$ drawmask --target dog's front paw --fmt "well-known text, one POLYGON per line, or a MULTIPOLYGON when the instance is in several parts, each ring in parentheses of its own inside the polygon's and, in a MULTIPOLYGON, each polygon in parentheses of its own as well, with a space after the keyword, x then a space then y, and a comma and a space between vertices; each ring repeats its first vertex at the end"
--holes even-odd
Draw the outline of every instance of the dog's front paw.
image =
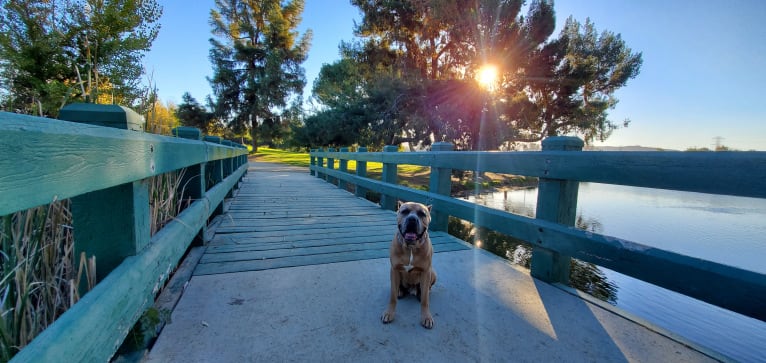
POLYGON ((428 329, 432 329, 434 326, 434 320, 430 313, 426 313, 421 315, 421 324, 424 328, 428 329))
POLYGON ((395 316, 395 312, 390 310, 385 310, 387 311, 384 311, 381 317, 381 319, 382 323, 387 324, 393 321, 395 316))

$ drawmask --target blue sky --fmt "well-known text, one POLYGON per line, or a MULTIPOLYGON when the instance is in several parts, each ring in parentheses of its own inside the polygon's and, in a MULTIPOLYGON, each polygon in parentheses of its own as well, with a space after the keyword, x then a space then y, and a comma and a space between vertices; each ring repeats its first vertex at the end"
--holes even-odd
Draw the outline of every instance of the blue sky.
MULTIPOLYGON (((610 118, 618 122, 626 118, 631 120, 630 126, 616 131, 603 145, 619 146, 640 145, 682 150, 691 147, 712 147, 715 137, 721 137, 724 145, 741 150, 766 150, 766 43, 766 1, 756 0, 701 1, 683 0, 645 0, 639 1, 619 0, 555 1, 557 32, 570 14, 581 23, 590 17, 598 31, 607 30, 620 34, 630 48, 643 53, 644 64, 639 75, 616 93, 619 103, 610 113, 610 118)), ((188 91, 201 102, 212 92, 206 78, 212 73, 208 57, 210 32, 209 13, 214 4, 212 0, 195 1, 194 5, 182 0, 160 1, 164 9, 160 33, 144 63, 148 72, 157 86, 162 100, 179 103, 183 93, 188 91)), ((353 40, 353 21, 362 19, 359 12, 345 0, 306 0, 301 33, 308 27, 314 32, 308 59, 304 64, 308 83, 303 98, 309 98, 312 83, 322 65, 339 59, 338 46, 341 40, 353 40)))

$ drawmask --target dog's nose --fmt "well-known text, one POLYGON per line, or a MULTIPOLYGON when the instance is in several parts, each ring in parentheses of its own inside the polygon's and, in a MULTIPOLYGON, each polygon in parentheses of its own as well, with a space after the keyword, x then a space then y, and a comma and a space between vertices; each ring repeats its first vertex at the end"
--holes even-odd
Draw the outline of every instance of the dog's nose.
POLYGON ((413 217, 408 217, 405 222, 405 229, 408 231, 417 231, 418 226, 419 222, 417 218, 413 217))

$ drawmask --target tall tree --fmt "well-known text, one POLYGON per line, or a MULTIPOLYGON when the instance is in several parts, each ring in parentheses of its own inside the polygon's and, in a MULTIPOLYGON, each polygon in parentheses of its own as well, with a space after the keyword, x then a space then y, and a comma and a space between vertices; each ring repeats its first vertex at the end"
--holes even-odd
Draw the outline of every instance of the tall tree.
POLYGON ((72 81, 75 76, 74 68, 70 67, 71 55, 66 48, 67 43, 66 16, 63 5, 54 1, 48 2, 13 0, 4 3, 0 9, 0 88, 5 90, 1 107, 9 111, 36 114, 40 116, 55 116, 73 91, 72 81))
POLYGON ((72 34, 78 50, 76 61, 82 69, 80 73, 86 75, 86 99, 98 100, 101 92, 108 92, 113 103, 132 104, 143 93, 139 84, 143 71, 142 58, 158 35, 160 26, 158 22, 162 14, 162 7, 154 0, 86 0, 73 3, 71 7, 73 15, 72 34))
POLYGON ((212 34, 210 56, 214 72, 209 81, 213 89, 215 113, 224 120, 237 132, 249 130, 256 148, 258 128, 266 120, 275 120, 279 109, 285 108, 290 97, 301 94, 306 81, 301 63, 306 60, 311 34, 310 30, 300 36, 296 29, 300 21, 304 5, 303 0, 282 1, 278 0, 216 0, 216 9, 211 11, 212 34))
POLYGON ((213 128, 212 125, 214 122, 214 115, 206 110, 190 93, 187 92, 182 95, 182 103, 175 109, 175 114, 182 125, 199 128, 203 134, 210 134, 213 128))
MULTIPOLYGON (((365 51, 351 58, 376 70, 376 58, 366 57, 372 47, 394 54, 396 71, 391 73, 411 86, 399 95, 409 100, 418 99, 422 107, 417 110, 402 110, 407 124, 404 129, 416 130, 426 121, 432 139, 449 139, 464 149, 491 149, 508 142, 537 141, 548 136, 575 132, 591 142, 595 137, 604 138, 619 125, 609 120, 607 111, 615 105, 614 91, 638 74, 641 66, 641 54, 632 52, 618 36, 608 32, 597 34, 589 20, 584 27, 570 18, 559 37, 552 37, 555 27, 555 14, 551 0, 535 0, 530 3, 526 14, 522 15, 523 0, 411 0, 393 1, 351 0, 363 12, 363 19, 356 29, 358 35, 366 38, 365 51), (499 70, 491 91, 479 88, 475 80, 485 64, 494 64, 499 70)), ((375 83, 366 83, 365 90, 375 83)), ((383 115, 378 118, 385 123, 383 115)))
POLYGON ((70 101, 81 100, 115 103, 132 106, 145 91, 139 85, 143 71, 141 61, 143 54, 148 51, 159 30, 158 21, 162 10, 155 0, 70 0, 52 1, 9 0, 0 7, 0 86, 7 92, 2 107, 12 110, 55 117, 62 106, 70 101))

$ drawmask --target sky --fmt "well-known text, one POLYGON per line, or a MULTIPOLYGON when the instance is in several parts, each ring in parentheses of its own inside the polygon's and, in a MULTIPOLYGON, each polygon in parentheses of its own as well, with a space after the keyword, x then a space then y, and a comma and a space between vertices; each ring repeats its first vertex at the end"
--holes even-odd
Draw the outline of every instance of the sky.
MULTIPOLYGON (((627 46, 644 56, 640 74, 615 93, 619 103, 609 113, 609 118, 618 123, 630 118, 630 126, 616 130, 604 143, 596 142, 596 146, 641 146, 680 150, 692 147, 714 147, 717 137, 721 144, 734 149, 766 151, 766 96, 766 0, 731 0, 723 1, 701 0, 557 0, 555 4, 557 35, 569 15, 582 23, 589 17, 599 32, 606 30, 621 35, 627 46)), ((188 92, 202 103, 212 91, 207 79, 213 72, 208 58, 210 33, 209 14, 215 3, 211 0, 199 0, 192 3, 184 0, 158 0, 164 8, 160 32, 144 62, 148 78, 157 86, 161 100, 180 103, 183 93, 188 92)), ((338 47, 341 41, 352 41, 354 22, 362 20, 359 11, 346 0, 305 0, 305 9, 299 33, 311 28, 313 35, 308 58, 304 65, 307 82, 303 99, 310 98, 312 84, 323 64, 333 63, 340 58, 338 47)))

